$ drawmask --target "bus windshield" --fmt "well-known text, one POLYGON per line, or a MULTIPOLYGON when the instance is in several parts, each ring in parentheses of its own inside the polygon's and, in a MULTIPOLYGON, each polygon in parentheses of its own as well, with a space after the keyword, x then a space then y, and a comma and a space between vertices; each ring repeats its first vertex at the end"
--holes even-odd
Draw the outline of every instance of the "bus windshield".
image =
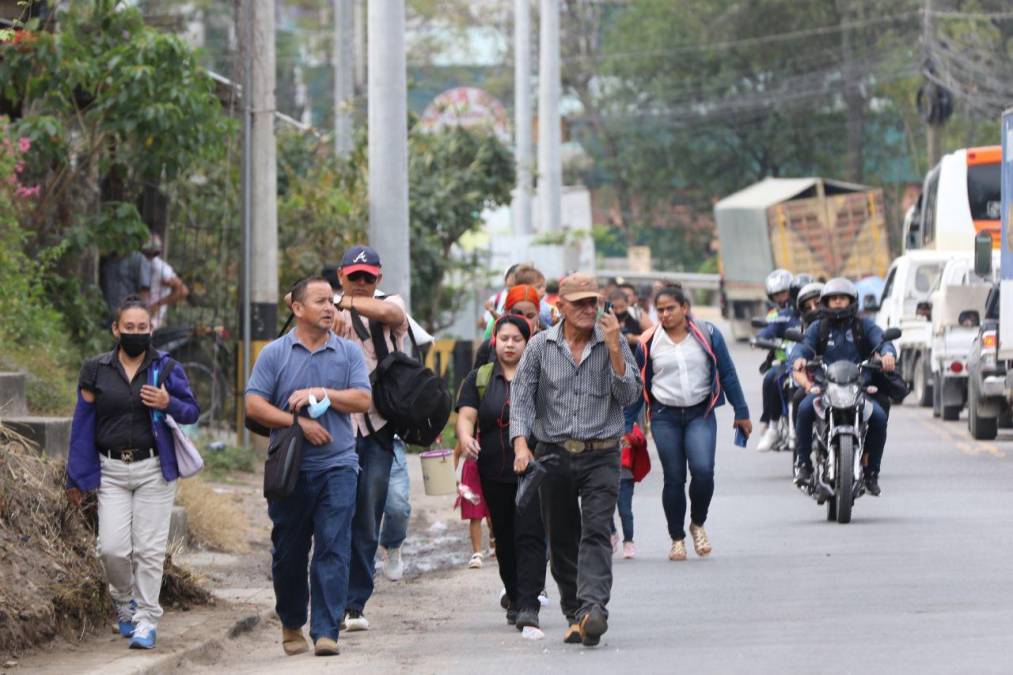
POLYGON ((1000 164, 976 164, 968 166, 968 198, 972 220, 999 220, 1001 216, 1000 195, 1000 164))

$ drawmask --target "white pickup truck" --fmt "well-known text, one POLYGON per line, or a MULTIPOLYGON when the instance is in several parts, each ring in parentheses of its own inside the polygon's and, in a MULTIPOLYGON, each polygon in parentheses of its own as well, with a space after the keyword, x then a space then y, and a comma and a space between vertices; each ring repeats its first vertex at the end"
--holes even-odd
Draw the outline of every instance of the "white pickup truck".
MULTIPOLYGON (((931 340, 929 361, 932 374, 932 397, 933 415, 947 420, 957 420, 967 400, 967 358, 979 329, 992 279, 984 279, 974 272, 972 254, 955 254, 946 264, 931 297, 931 340)), ((993 269, 998 269, 998 251, 993 254, 993 269)))
POLYGON ((932 330, 929 316, 931 311, 930 296, 947 261, 955 255, 951 252, 916 250, 908 252, 894 260, 887 275, 883 292, 878 305, 866 306, 867 311, 876 311, 875 321, 882 328, 899 327, 902 331, 902 337, 893 342, 899 353, 901 375, 912 388, 913 398, 917 405, 929 407, 932 403, 932 374, 929 355, 932 335, 932 330))

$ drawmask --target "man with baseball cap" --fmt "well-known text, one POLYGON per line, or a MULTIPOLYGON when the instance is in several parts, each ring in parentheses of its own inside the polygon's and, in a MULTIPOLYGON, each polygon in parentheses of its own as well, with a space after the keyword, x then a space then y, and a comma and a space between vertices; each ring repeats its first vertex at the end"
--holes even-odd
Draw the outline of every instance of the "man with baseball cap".
MULTIPOLYGON (((368 630, 369 624, 362 611, 374 590, 373 578, 381 521, 387 497, 393 460, 398 449, 403 453, 404 445, 372 405, 368 413, 352 414, 357 433, 356 446, 359 464, 355 515, 352 524, 352 551, 344 628, 349 631, 368 630)), ((402 351, 409 327, 407 311, 403 299, 396 295, 376 297, 377 286, 382 279, 382 266, 378 253, 369 246, 357 245, 348 249, 342 257, 339 272, 342 294, 336 304, 334 331, 338 336, 352 340, 361 346, 368 371, 372 372, 377 367, 378 358, 372 335, 374 331, 380 331, 389 352, 402 351)))
POLYGON ((611 313, 599 313, 600 292, 596 281, 588 275, 574 273, 560 281, 559 308, 563 320, 533 337, 525 350, 512 385, 510 433, 515 455, 514 472, 525 473, 534 454, 548 471, 539 489, 543 516, 551 551, 551 571, 559 587, 561 608, 569 623, 563 642, 596 646, 607 629, 607 607, 612 583, 612 551, 610 528, 617 501, 620 475, 620 439, 624 431, 624 409, 642 396, 641 378, 628 343, 622 339, 618 319, 611 313))

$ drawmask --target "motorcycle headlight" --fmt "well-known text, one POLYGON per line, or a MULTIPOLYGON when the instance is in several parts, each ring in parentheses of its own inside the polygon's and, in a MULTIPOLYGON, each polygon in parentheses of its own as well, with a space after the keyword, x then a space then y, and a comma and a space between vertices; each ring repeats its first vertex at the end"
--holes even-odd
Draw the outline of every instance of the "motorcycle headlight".
POLYGON ((827 391, 827 396, 831 405, 836 408, 843 408, 855 406, 860 389, 857 384, 840 385, 836 384, 829 384, 827 391))

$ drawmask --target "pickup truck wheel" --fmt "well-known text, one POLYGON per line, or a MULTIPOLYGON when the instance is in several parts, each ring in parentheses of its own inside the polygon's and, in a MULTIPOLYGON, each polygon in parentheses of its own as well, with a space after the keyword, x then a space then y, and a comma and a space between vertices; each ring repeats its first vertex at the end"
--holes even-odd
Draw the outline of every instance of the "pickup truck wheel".
POLYGON ((959 419, 962 406, 944 406, 942 409, 942 419, 948 421, 955 421, 959 419))
POLYGON ((938 373, 933 375, 932 400, 932 409, 934 417, 940 417, 942 414, 942 394, 941 377, 938 373))
POLYGON ((997 419, 978 416, 978 394, 973 377, 968 385, 968 428, 971 436, 977 440, 992 440, 996 438, 997 434, 997 419))
POLYGON ((926 363, 919 356, 913 366, 913 382, 912 391, 919 407, 929 407, 933 403, 932 398, 933 390, 930 379, 931 375, 926 363))

